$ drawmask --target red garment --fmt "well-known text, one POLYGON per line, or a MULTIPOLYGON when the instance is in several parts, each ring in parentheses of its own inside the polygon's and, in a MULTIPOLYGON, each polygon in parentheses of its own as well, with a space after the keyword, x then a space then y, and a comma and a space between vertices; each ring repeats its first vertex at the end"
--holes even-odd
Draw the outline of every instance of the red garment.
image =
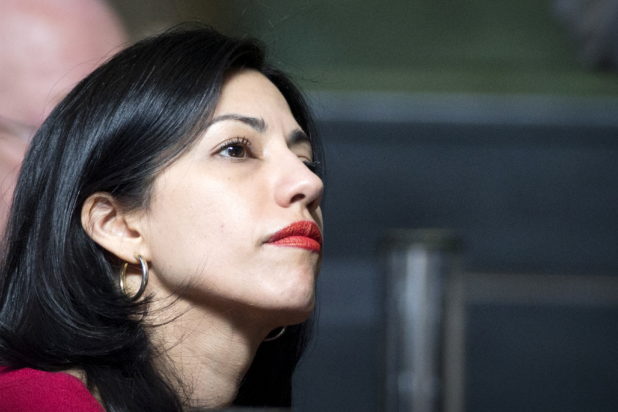
POLYGON ((58 372, 48 372, 27 368, 10 371, 0 367, 0 411, 5 412, 65 412, 69 411, 92 412, 105 412, 102 407, 79 379, 66 373, 58 372))

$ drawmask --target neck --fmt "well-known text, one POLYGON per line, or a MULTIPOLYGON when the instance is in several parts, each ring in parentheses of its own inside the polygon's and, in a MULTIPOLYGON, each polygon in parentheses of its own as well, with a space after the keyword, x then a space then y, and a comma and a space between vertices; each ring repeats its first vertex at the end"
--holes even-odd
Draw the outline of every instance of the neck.
POLYGON ((239 325, 217 312, 182 301, 178 301, 164 309, 155 309, 152 313, 166 314, 166 319, 155 319, 154 323, 159 326, 153 328, 152 336, 153 342, 160 355, 157 361, 164 375, 171 377, 170 382, 177 385, 178 392, 193 407, 223 407, 229 405, 235 398, 241 381, 252 362, 258 347, 270 329, 256 327, 254 322, 249 322, 245 325, 239 325), (173 312, 172 317, 168 317, 169 312, 173 312))

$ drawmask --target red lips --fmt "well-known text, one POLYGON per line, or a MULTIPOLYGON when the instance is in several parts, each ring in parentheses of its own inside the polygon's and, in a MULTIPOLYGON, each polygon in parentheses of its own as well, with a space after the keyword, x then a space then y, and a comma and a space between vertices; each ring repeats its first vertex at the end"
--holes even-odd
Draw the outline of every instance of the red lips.
POLYGON ((320 230, 317 224, 311 221, 300 221, 291 224, 276 233, 270 237, 267 243, 279 246, 300 248, 316 252, 320 252, 322 243, 322 238, 320 230))

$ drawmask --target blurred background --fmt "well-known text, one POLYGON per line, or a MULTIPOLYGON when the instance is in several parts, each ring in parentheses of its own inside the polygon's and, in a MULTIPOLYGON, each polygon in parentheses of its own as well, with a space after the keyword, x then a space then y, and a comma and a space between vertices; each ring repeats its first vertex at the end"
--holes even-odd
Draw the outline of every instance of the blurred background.
POLYGON ((446 229, 462 244, 457 264, 445 278, 443 286, 448 292, 440 344, 441 374, 438 388, 445 411, 615 411, 618 404, 618 78, 618 2, 613 0, 412 0, 300 1, 111 0, 133 41, 183 21, 202 21, 228 34, 257 36, 268 45, 273 62, 291 74, 307 93, 317 117, 327 156, 326 249, 319 285, 319 306, 314 339, 296 377, 296 411, 384 411, 386 268, 379 243, 390 228, 446 229))

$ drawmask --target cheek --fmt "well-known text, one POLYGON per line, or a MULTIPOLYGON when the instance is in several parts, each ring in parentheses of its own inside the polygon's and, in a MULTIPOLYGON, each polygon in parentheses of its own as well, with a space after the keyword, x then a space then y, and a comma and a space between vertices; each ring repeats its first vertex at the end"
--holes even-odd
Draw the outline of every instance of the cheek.
POLYGON ((166 283, 190 285, 200 284, 213 289, 218 288, 224 275, 232 270, 241 268, 248 264, 259 236, 254 229, 262 211, 258 209, 263 202, 248 202, 245 197, 229 190, 223 191, 216 187, 206 188, 194 185, 193 187, 176 188, 164 197, 160 196, 152 208, 150 220, 149 242, 153 269, 166 283))
POLYGON ((195 271, 199 265, 198 260, 204 258, 204 251, 209 248, 213 234, 220 230, 219 226, 211 222, 219 222, 210 207, 209 202, 189 187, 178 186, 166 191, 164 187, 157 191, 157 195, 151 205, 148 218, 148 229, 145 237, 150 253, 151 263, 155 272, 161 277, 180 282, 185 282, 184 278, 195 271))

